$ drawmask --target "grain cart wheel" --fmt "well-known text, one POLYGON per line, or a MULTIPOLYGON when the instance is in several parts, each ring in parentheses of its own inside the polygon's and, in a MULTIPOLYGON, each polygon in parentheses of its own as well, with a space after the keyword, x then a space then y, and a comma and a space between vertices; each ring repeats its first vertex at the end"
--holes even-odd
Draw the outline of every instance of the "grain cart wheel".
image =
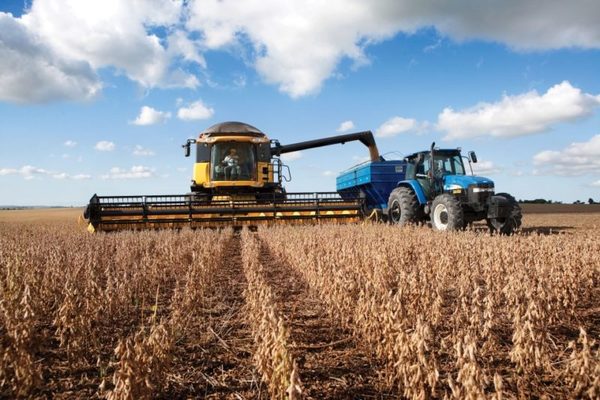
POLYGON ((411 189, 404 187, 398 187, 391 192, 388 202, 388 218, 391 223, 400 225, 400 226, 413 223, 417 223, 419 220, 419 204, 415 193, 411 189))
POLYGON ((430 218, 431 216, 431 222, 433 229, 438 231, 453 230, 459 230, 463 229, 465 225, 464 220, 464 216, 462 208, 458 200, 449 194, 441 194, 435 198, 432 204, 430 218))
POLYGON ((510 235, 521 226, 522 218, 522 212, 520 207, 514 197, 507 193, 498 193, 496 196, 504 197, 507 201, 510 208, 509 216, 505 218, 490 218, 486 219, 488 227, 492 233, 496 232, 505 235, 510 235))

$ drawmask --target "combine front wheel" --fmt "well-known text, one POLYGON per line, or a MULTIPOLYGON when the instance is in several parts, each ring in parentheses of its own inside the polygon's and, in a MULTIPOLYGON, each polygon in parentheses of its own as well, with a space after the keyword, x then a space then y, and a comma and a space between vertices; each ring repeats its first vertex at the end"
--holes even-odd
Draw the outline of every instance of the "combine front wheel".
POLYGON ((459 230, 464 228, 464 213, 458 200, 449 194, 441 194, 434 199, 431 209, 431 221, 433 229, 438 231, 455 230, 459 230))
POLYGON ((500 193, 495 196, 503 197, 507 202, 510 209, 507 218, 487 218, 486 221, 489 228, 492 233, 497 232, 504 235, 510 235, 521 226, 522 216, 521 209, 514 197, 506 193, 500 193))

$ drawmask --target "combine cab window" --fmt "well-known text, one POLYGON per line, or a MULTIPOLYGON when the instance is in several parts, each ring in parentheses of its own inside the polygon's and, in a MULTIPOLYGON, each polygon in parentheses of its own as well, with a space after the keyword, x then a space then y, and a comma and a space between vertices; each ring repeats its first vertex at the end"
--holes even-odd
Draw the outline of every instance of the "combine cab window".
POLYGON ((229 142, 217 142, 212 146, 211 153, 211 179, 215 181, 255 180, 256 180, 256 168, 255 147, 252 143, 229 142))

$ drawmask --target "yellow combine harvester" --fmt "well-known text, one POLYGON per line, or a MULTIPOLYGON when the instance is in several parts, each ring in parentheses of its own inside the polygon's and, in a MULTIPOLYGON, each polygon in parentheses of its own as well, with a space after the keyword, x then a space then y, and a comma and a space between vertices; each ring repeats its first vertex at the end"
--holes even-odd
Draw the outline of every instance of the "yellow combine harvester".
POLYGON ((291 179, 288 167, 282 163, 280 156, 286 153, 358 140, 368 147, 371 160, 377 162, 380 158, 372 133, 368 131, 330 137, 282 146, 277 140, 270 140, 263 132, 248 124, 237 122, 226 122, 212 126, 201 133, 197 139, 190 139, 183 146, 186 157, 190 156, 192 144, 196 146, 196 161, 194 165, 191 193, 184 195, 114 196, 93 196, 84 213, 90 231, 109 231, 148 228, 212 227, 254 225, 269 223, 302 223, 329 220, 348 222, 361 219, 364 201, 362 196, 342 197, 336 192, 308 193, 287 193, 281 182, 291 179))

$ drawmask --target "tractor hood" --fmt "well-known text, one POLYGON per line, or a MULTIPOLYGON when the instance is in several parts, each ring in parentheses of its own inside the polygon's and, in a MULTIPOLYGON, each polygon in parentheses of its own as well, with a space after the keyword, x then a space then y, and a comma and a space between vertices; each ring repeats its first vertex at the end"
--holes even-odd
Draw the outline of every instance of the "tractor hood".
POLYGON ((473 185, 487 187, 494 187, 494 183, 491 179, 483 177, 466 175, 448 175, 444 177, 444 190, 446 191, 456 189, 461 189, 466 190, 469 186, 473 185))

